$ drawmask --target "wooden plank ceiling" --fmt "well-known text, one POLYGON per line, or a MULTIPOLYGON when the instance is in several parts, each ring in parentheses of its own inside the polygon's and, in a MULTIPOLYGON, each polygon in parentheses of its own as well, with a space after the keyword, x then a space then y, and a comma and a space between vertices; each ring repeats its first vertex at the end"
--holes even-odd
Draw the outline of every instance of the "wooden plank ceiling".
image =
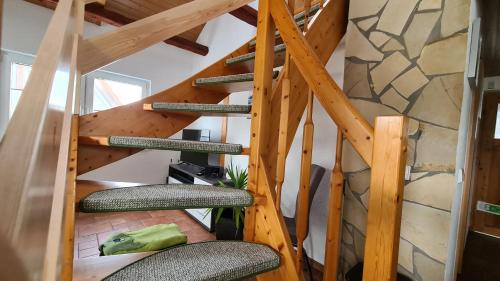
MULTIPOLYGON (((183 4, 193 0, 106 0, 105 6, 95 3, 86 5, 85 21, 100 25, 104 22, 105 23, 117 26, 121 26, 150 16, 183 4)), ((200 55, 207 55, 209 48, 196 42, 205 25, 203 24, 186 32, 164 41, 165 43, 187 50, 200 55)), ((245 6, 231 12, 232 15, 252 25, 256 26, 257 20, 257 11, 249 6, 245 6)), ((25 0, 25 1, 54 10, 59 0, 25 0)))

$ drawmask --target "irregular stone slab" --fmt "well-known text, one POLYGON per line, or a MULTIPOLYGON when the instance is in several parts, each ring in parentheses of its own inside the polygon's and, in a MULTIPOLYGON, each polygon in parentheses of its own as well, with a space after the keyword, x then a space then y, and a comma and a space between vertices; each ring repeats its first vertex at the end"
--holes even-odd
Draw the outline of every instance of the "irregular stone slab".
POLYGON ((420 122, 414 119, 410 118, 409 119, 408 132, 408 136, 413 136, 419 132, 420 128, 420 122))
POLYGON ((351 99, 351 104, 360 111, 361 115, 374 127, 374 122, 376 117, 380 116, 397 115, 401 115, 397 111, 390 108, 382 104, 374 102, 362 100, 357 100, 351 99))
POLYGON ((407 159, 406 163, 408 166, 412 166, 415 164, 416 140, 414 139, 408 139, 407 150, 407 159))
POLYGON ((418 1, 419 0, 389 0, 381 16, 376 29, 383 31, 396 35, 400 35, 408 20, 418 1))
POLYGON ((429 84, 425 87, 408 114, 411 117, 446 127, 451 128, 458 129, 461 109, 461 105, 457 103, 463 93, 463 81, 455 76, 442 76, 433 78, 429 84))
POLYGON ((413 181, 417 180, 427 175, 429 173, 425 172, 420 172, 422 173, 411 173, 410 180, 413 181))
POLYGON ((361 202, 366 209, 368 209, 369 197, 369 189, 368 191, 360 196, 360 198, 361 202))
POLYGON ((384 6, 387 2, 389 0, 372 0, 368 1, 364 0, 351 0, 349 4, 349 19, 359 18, 360 17, 373 16, 377 14, 384 6))
POLYGON ((359 21, 357 24, 361 30, 366 31, 368 30, 375 25, 379 18, 375 16, 364 20, 359 21))
POLYGON ((380 47, 386 43, 391 37, 386 34, 382 32, 376 31, 372 31, 369 36, 369 40, 377 47, 380 47))
POLYGON ((369 69, 371 69, 377 65, 377 63, 369 63, 368 66, 369 64, 369 69))
POLYGON ((359 231, 354 230, 353 232, 354 242, 354 248, 356 256, 358 260, 363 260, 364 256, 365 242, 365 237, 358 232, 359 231))
POLYGON ((455 168, 457 147, 458 133, 456 130, 448 129, 435 126, 428 124, 421 124, 422 129, 422 133, 417 143, 416 159, 415 162, 414 167, 416 171, 454 172, 455 168))
POLYGON ((443 0, 422 0, 418 8, 419 11, 441 9, 442 1, 443 0))
POLYGON ((444 3, 443 14, 441 22, 441 33, 442 37, 446 37, 464 29, 468 28, 469 24, 470 0, 445 0, 444 3))
POLYGON ((352 235, 348 230, 346 226, 344 224, 342 234, 342 241, 347 244, 350 245, 354 244, 353 243, 353 239, 352 235))
POLYGON ((347 173, 360 171, 364 170, 368 168, 368 166, 366 163, 350 143, 349 141, 345 140, 344 141, 343 146, 342 167, 343 171, 347 173))
POLYGON ((410 66, 411 62, 398 51, 388 57, 381 63, 370 72, 371 76, 373 82, 374 90, 377 94, 380 94, 388 84, 392 82, 394 78, 395 78, 407 68, 410 66))
POLYGON ((360 31, 352 21, 349 21, 346 33, 346 57, 355 57, 362 60, 367 61, 381 61, 384 57, 383 53, 377 50, 370 42, 360 31))
POLYGON ((370 184, 371 173, 369 169, 366 169, 366 170, 359 172, 354 173, 350 173, 347 175, 347 179, 350 189, 354 192, 358 194, 362 194, 366 192, 369 188, 370 184))
POLYGON ((343 253, 342 256, 344 259, 345 265, 347 269, 347 270, 351 268, 358 263, 358 260, 353 250, 349 249, 349 248, 344 246, 342 252, 343 253))
POLYGON ((463 81, 464 77, 463 73, 457 73, 452 75, 442 76, 440 79, 443 86, 446 90, 446 93, 448 93, 449 97, 457 108, 461 109, 462 104, 463 92, 463 88, 464 86, 463 81))
POLYGON ((388 43, 383 46, 382 51, 385 52, 395 51, 404 50, 404 47, 400 42, 393 38, 394 39, 389 40, 388 43))
POLYGON ((418 67, 414 67, 399 77, 391 83, 394 88, 402 95, 406 98, 408 98, 419 89, 427 84, 429 81, 425 75, 420 71, 418 67))
POLYGON ((363 234, 367 233, 366 232, 367 211, 365 210, 363 206, 355 197, 349 189, 346 189, 344 200, 343 211, 343 219, 352 225, 359 231, 363 234))
POLYGON ((391 87, 390 89, 383 94, 380 98, 383 104, 390 106, 393 108, 397 109, 400 113, 404 112, 407 107, 409 103, 408 101, 401 96, 391 87))
POLYGON ((400 239, 399 250, 398 260, 398 264, 400 265, 411 273, 413 273, 413 245, 405 240, 404 239, 400 239))
POLYGON ((403 205, 401 228, 401 237, 408 241, 438 261, 445 262, 447 257, 448 241, 450 222, 450 213, 429 207, 405 201, 403 205))
POLYGON ((436 262, 423 254, 419 252, 415 252, 414 255, 415 266, 415 270, 422 279, 426 281, 440 281, 444 280, 444 276, 445 268, 444 264, 436 262))
POLYGON ((426 43, 441 14, 441 10, 436 12, 421 13, 414 16, 412 21, 404 35, 404 40, 408 54, 410 59, 412 59, 419 56, 422 49, 426 43))
POLYGON ((350 97, 372 98, 371 91, 368 79, 368 68, 367 64, 359 64, 351 62, 346 60, 345 72, 343 88, 345 93, 350 97))
POLYGON ((467 33, 462 33, 457 35, 434 43, 426 46, 422 49, 421 55, 417 62, 423 72, 427 75, 449 74, 453 73, 464 72, 465 64, 467 41, 467 33))
POLYGON ((415 202, 437 208, 447 210, 451 210, 452 200, 456 184, 455 178, 453 174, 437 174, 437 175, 426 177, 412 182, 406 185, 404 189, 404 200, 415 202))

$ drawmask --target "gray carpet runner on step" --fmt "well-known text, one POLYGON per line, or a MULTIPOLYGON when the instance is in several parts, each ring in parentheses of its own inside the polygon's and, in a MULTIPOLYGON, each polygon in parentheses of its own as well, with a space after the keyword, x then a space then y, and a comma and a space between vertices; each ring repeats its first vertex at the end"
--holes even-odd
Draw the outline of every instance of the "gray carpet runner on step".
POLYGON ((266 245, 237 241, 214 241, 185 245, 169 249, 152 255, 131 264, 103 279, 105 281, 198 281, 226 281, 239 280, 273 270, 279 267, 280 263, 280 257, 275 251, 266 245))
POLYGON ((104 212, 127 211, 157 210, 180 209, 202 208, 215 207, 231 207, 238 206, 243 207, 250 206, 253 202, 253 198, 251 194, 244 190, 231 188, 207 185, 192 185, 174 184, 172 185, 149 185, 110 189, 91 193, 86 197, 80 201, 80 211, 85 212, 104 212))
MULTIPOLYGON (((232 65, 243 62, 255 59, 255 52, 251 52, 243 55, 232 58, 227 59, 226 62, 227 65, 232 65)), ((274 52, 276 53, 283 52, 287 49, 286 48, 285 44, 279 44, 281 45, 276 45, 274 48, 274 52)))
POLYGON ((116 147, 138 148, 145 149, 170 150, 179 151, 186 151, 206 153, 227 154, 232 154, 234 155, 241 154, 242 150, 242 145, 238 144, 219 143, 198 141, 179 140, 173 139, 139 137, 119 136, 109 136, 109 145, 116 147))
POLYGON ((152 103, 152 109, 156 111, 181 112, 207 113, 221 113, 248 114, 251 110, 251 105, 234 105, 212 104, 206 104, 184 103, 152 103))
MULTIPOLYGON (((220 76, 201 78, 196 79, 194 83, 198 86, 209 85, 213 85, 225 83, 251 82, 254 78, 254 73, 243 73, 245 74, 228 75, 224 76, 220 76)), ((279 72, 278 70, 274 70, 273 73, 273 78, 276 78, 278 76, 279 72)))

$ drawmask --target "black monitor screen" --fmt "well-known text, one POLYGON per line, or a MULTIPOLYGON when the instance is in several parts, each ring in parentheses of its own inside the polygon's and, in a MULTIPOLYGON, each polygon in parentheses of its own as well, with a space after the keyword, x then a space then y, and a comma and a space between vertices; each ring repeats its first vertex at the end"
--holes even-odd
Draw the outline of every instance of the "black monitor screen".
MULTIPOLYGON (((182 151, 181 154, 180 159, 182 162, 186 162, 205 167, 208 165, 208 153, 204 153, 192 152, 182 151)), ((205 141, 210 141, 209 130, 184 129, 182 133, 182 140, 205 141)))

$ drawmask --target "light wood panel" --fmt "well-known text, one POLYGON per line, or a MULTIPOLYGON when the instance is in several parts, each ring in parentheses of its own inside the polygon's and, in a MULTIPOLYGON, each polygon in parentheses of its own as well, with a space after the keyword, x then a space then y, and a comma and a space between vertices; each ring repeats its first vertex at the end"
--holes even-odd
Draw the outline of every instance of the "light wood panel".
POLYGON ((373 151, 373 163, 371 171, 371 176, 366 238, 365 245, 363 277, 363 281, 396 280, 400 234, 404 179, 407 149, 407 130, 408 118, 401 116, 386 116, 375 118, 375 135, 373 151))
POLYGON ((329 74, 324 67, 320 59, 316 54, 314 50, 308 43, 296 25, 294 24, 292 16, 286 8, 284 2, 278 1, 272 1, 272 14, 281 35, 294 59, 294 63, 298 66, 299 70, 315 94, 318 99, 329 115, 341 129, 353 146, 369 166, 371 166, 373 142, 373 129, 354 106, 352 106, 348 99, 329 74))
POLYGON ((335 160, 335 164, 331 174, 328 210, 328 216, 327 231, 325 247, 325 256, 323 276, 323 280, 336 280, 338 274, 341 240, 341 228, 343 199, 344 193, 344 177, 341 164, 342 162, 342 156, 343 136, 341 131, 337 129, 337 138, 335 160))
POLYGON ((200 0, 195 0, 190 2, 140 20, 119 28, 117 30, 88 39, 82 42, 79 54, 79 67, 84 74, 97 69, 167 39, 240 7, 249 3, 252 0, 214 0, 210 1, 200 0))
MULTIPOLYGON (((64 190, 66 182, 67 160, 69 144, 69 132, 71 112, 66 110, 72 107, 71 73, 72 49, 73 37, 72 0, 61 0, 49 24, 46 34, 41 43, 31 74, 0 146, 0 171, 2 196, 0 200, 0 209, 2 216, 0 223, 0 235, 5 237, 15 251, 30 276, 42 280, 54 280, 59 268, 63 207, 64 190), (52 90, 57 72, 58 85, 67 85, 63 94, 52 90), (55 94, 62 94, 61 104, 57 105, 53 103, 55 94)), ((15 276, 8 280, 18 280, 15 276)))
MULTIPOLYGON (((237 66, 231 67, 225 67, 225 58, 238 56, 248 51, 248 44, 244 44, 226 57, 221 59, 205 69, 168 89, 134 103, 86 115, 80 117, 80 136, 105 135, 142 136, 147 137, 169 137, 184 128, 199 117, 162 112, 143 111, 143 104, 147 103, 158 102, 174 103, 178 102, 207 103, 220 103, 230 92, 213 92, 205 88, 192 86, 192 82, 197 78, 227 75, 240 73, 244 70, 237 66)), ((129 156, 141 150, 137 149, 110 148, 94 146, 79 146, 78 174, 84 173, 129 156)))
MULTIPOLYGON (((222 118, 221 127, 221 140, 219 140, 223 143, 227 142, 228 124, 228 118, 227 116, 222 118)), ((219 166, 224 167, 225 167, 225 155, 223 154, 222 153, 219 157, 219 166)), ((227 97, 223 100, 223 104, 225 105, 229 105, 229 97, 227 97)))

